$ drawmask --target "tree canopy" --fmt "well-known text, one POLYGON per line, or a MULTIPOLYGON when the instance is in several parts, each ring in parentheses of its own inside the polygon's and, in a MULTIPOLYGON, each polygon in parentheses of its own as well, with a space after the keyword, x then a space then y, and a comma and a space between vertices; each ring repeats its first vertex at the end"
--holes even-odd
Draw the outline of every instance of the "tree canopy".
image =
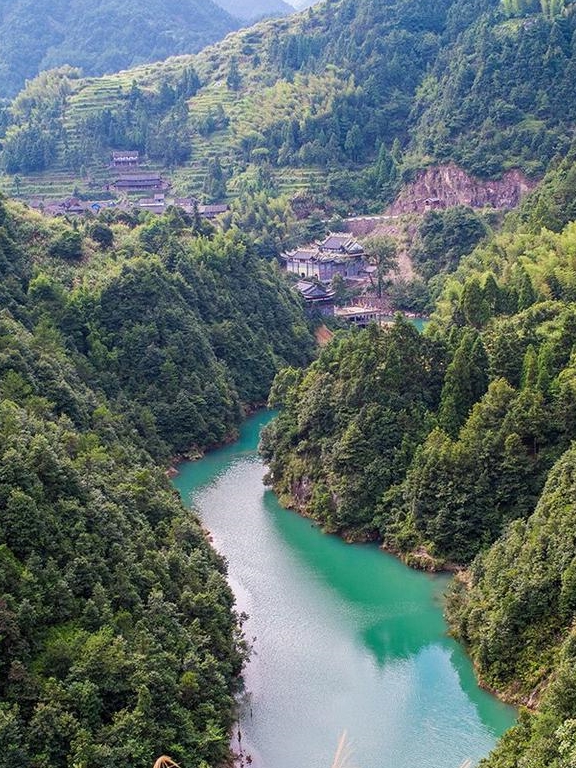
POLYGON ((0 199, 0 683, 0 765, 68 767, 73 764, 91 767, 107 762, 126 768, 148 768, 165 751, 190 768, 216 767, 229 760, 229 733, 234 717, 234 697, 246 651, 223 561, 211 548, 193 512, 183 509, 165 474, 166 461, 177 453, 199 452, 232 437, 246 407, 264 400, 275 372, 284 364, 300 365, 309 361, 313 342, 298 299, 271 265, 256 257, 235 229, 223 235, 175 210, 164 217, 77 223, 47 220, 19 206, 0 199))

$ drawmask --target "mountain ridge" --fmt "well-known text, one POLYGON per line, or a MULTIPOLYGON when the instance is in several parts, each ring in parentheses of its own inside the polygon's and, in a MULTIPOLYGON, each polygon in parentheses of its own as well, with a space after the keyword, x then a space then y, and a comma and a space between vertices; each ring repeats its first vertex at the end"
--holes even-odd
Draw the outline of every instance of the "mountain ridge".
MULTIPOLYGON (((516 167, 533 179, 541 178, 553 160, 569 149, 576 106, 573 89, 575 16, 569 5, 552 15, 531 9, 527 16, 511 19, 498 0, 477 0, 472 7, 461 0, 439 0, 432 4, 394 0, 385 2, 338 0, 296 15, 238 31, 194 56, 184 56, 97 80, 73 81, 70 96, 51 109, 51 123, 39 116, 38 125, 54 139, 38 165, 30 163, 29 143, 38 141, 35 121, 6 111, 3 166, 22 177, 35 171, 67 175, 84 191, 89 177, 101 174, 109 162, 110 150, 121 147, 148 152, 147 143, 166 143, 161 126, 179 124, 177 143, 182 144, 182 159, 158 159, 180 193, 201 194, 216 161, 225 166, 229 194, 269 187, 292 192, 301 189, 314 193, 320 202, 334 201, 344 212, 369 202, 372 211, 383 210, 397 192, 401 181, 426 165, 453 162, 476 177, 496 179, 516 167), (167 87, 178 88, 178 82, 188 67, 194 67, 200 80, 196 90, 168 98, 167 87), (139 107, 148 111, 146 132, 138 124, 131 82, 142 92, 139 107), (162 91, 168 99, 148 109, 162 91), (114 126, 106 133, 101 126, 108 125, 110 113, 114 126), (522 51, 521 64, 514 59, 522 51)), ((43 176, 31 177, 28 186, 39 191, 43 176)))
POLYGON ((215 0, 217 4, 233 17, 248 21, 255 21, 265 17, 282 16, 290 14, 295 12, 295 7, 284 0, 215 0))
POLYGON ((39 5, 28 0, 1 0, 0 5, 0 36, 4 42, 0 57, 1 96, 15 95, 23 86, 25 80, 32 78, 44 70, 66 65, 83 69, 87 77, 122 70, 139 63, 163 59, 178 53, 195 52, 240 26, 239 22, 211 0, 186 0, 182 3, 130 0, 119 5, 107 0, 74 0, 57 0, 39 5))

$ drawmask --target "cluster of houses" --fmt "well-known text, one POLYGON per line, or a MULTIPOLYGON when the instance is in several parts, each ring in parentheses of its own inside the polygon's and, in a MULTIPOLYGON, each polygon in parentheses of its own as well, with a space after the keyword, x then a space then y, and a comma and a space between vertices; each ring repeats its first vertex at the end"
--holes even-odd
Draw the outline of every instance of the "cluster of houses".
POLYGON ((114 193, 118 196, 113 199, 92 200, 86 201, 74 196, 61 200, 47 201, 31 200, 30 206, 49 216, 85 215, 89 213, 96 214, 107 209, 130 211, 138 209, 157 214, 164 213, 169 206, 177 206, 189 213, 197 213, 203 218, 212 220, 225 213, 230 208, 225 204, 215 204, 203 205, 194 197, 179 197, 168 194, 171 184, 161 174, 140 168, 140 155, 138 151, 116 151, 112 153, 110 168, 117 173, 112 181, 103 188, 108 193, 114 193), (149 196, 134 199, 139 192, 149 196))
POLYGON ((73 196, 59 201, 47 202, 36 200, 29 201, 30 207, 50 217, 69 216, 80 216, 88 214, 96 215, 105 210, 127 211, 142 210, 157 214, 163 213, 171 206, 176 206, 182 208, 188 213, 198 213, 200 217, 212 221, 229 210, 229 206, 225 204, 213 204, 207 205, 201 204, 194 198, 182 198, 158 194, 148 198, 142 198, 133 203, 129 201, 112 199, 92 201, 85 201, 73 196))
POLYGON ((370 282, 375 268, 367 263, 366 254, 362 245, 348 233, 330 233, 323 241, 283 253, 281 259, 287 271, 299 278, 295 287, 303 298, 309 310, 327 316, 335 315, 349 323, 363 326, 372 321, 380 321, 384 315, 378 308, 361 306, 345 307, 335 307, 335 294, 330 285, 335 276, 340 276, 349 284, 365 284, 370 282))
POLYGON ((139 199, 137 203, 137 207, 143 210, 158 214, 164 213, 168 207, 174 206, 181 208, 188 213, 197 213, 203 218, 212 220, 225 213, 229 210, 228 204, 201 204, 196 198, 192 197, 183 198, 181 197, 170 196, 163 193, 158 193, 152 197, 139 199))
POLYGON ((140 155, 138 151, 116 151, 112 153, 111 166, 118 174, 107 188, 114 190, 119 193, 130 193, 144 191, 156 192, 168 189, 170 185, 159 173, 147 170, 140 170, 140 155))

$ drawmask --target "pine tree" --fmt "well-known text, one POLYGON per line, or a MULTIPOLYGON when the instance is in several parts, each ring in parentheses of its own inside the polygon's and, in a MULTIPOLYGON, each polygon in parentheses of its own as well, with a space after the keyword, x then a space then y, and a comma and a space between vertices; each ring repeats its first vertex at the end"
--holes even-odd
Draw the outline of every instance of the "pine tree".
POLYGON ((348 154, 352 161, 357 162, 360 160, 362 147, 362 133, 357 123, 354 123, 348 132, 346 136, 344 148, 347 154, 348 154))
POLYGON ((207 173, 205 178, 203 190, 207 197, 212 201, 220 200, 226 196, 226 182, 222 167, 218 158, 210 159, 208 166, 207 173))
POLYGON ((524 357, 522 372, 522 388, 531 389, 535 388, 538 380, 538 356, 534 347, 532 344, 530 344, 524 357))
POLYGON ((534 304, 536 300, 536 295, 530 278, 525 269, 521 266, 518 270, 518 311, 522 311, 528 308, 534 304))
POLYGON ((475 328, 479 329, 483 327, 489 317, 489 310, 488 305, 485 299, 483 290, 477 277, 471 277, 465 282, 461 298, 461 308, 467 323, 475 328))
POLYGON ((464 423, 473 405, 485 394, 488 384, 488 360, 481 339, 477 333, 471 330, 466 330, 450 364, 447 368, 438 416, 438 423, 450 436, 455 437, 464 423))

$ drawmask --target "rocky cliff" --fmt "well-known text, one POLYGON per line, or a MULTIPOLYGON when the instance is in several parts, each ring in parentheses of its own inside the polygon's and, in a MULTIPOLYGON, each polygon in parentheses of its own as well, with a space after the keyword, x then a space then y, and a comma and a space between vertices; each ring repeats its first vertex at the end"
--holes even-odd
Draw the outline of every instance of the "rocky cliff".
POLYGON ((448 164, 428 168, 418 173, 415 179, 404 187, 396 200, 385 213, 391 217, 411 213, 423 213, 429 210, 443 209, 458 205, 464 205, 476 208, 510 209, 516 207, 523 195, 534 187, 535 183, 527 179, 520 170, 510 170, 499 180, 482 180, 470 176, 455 164, 448 164))

